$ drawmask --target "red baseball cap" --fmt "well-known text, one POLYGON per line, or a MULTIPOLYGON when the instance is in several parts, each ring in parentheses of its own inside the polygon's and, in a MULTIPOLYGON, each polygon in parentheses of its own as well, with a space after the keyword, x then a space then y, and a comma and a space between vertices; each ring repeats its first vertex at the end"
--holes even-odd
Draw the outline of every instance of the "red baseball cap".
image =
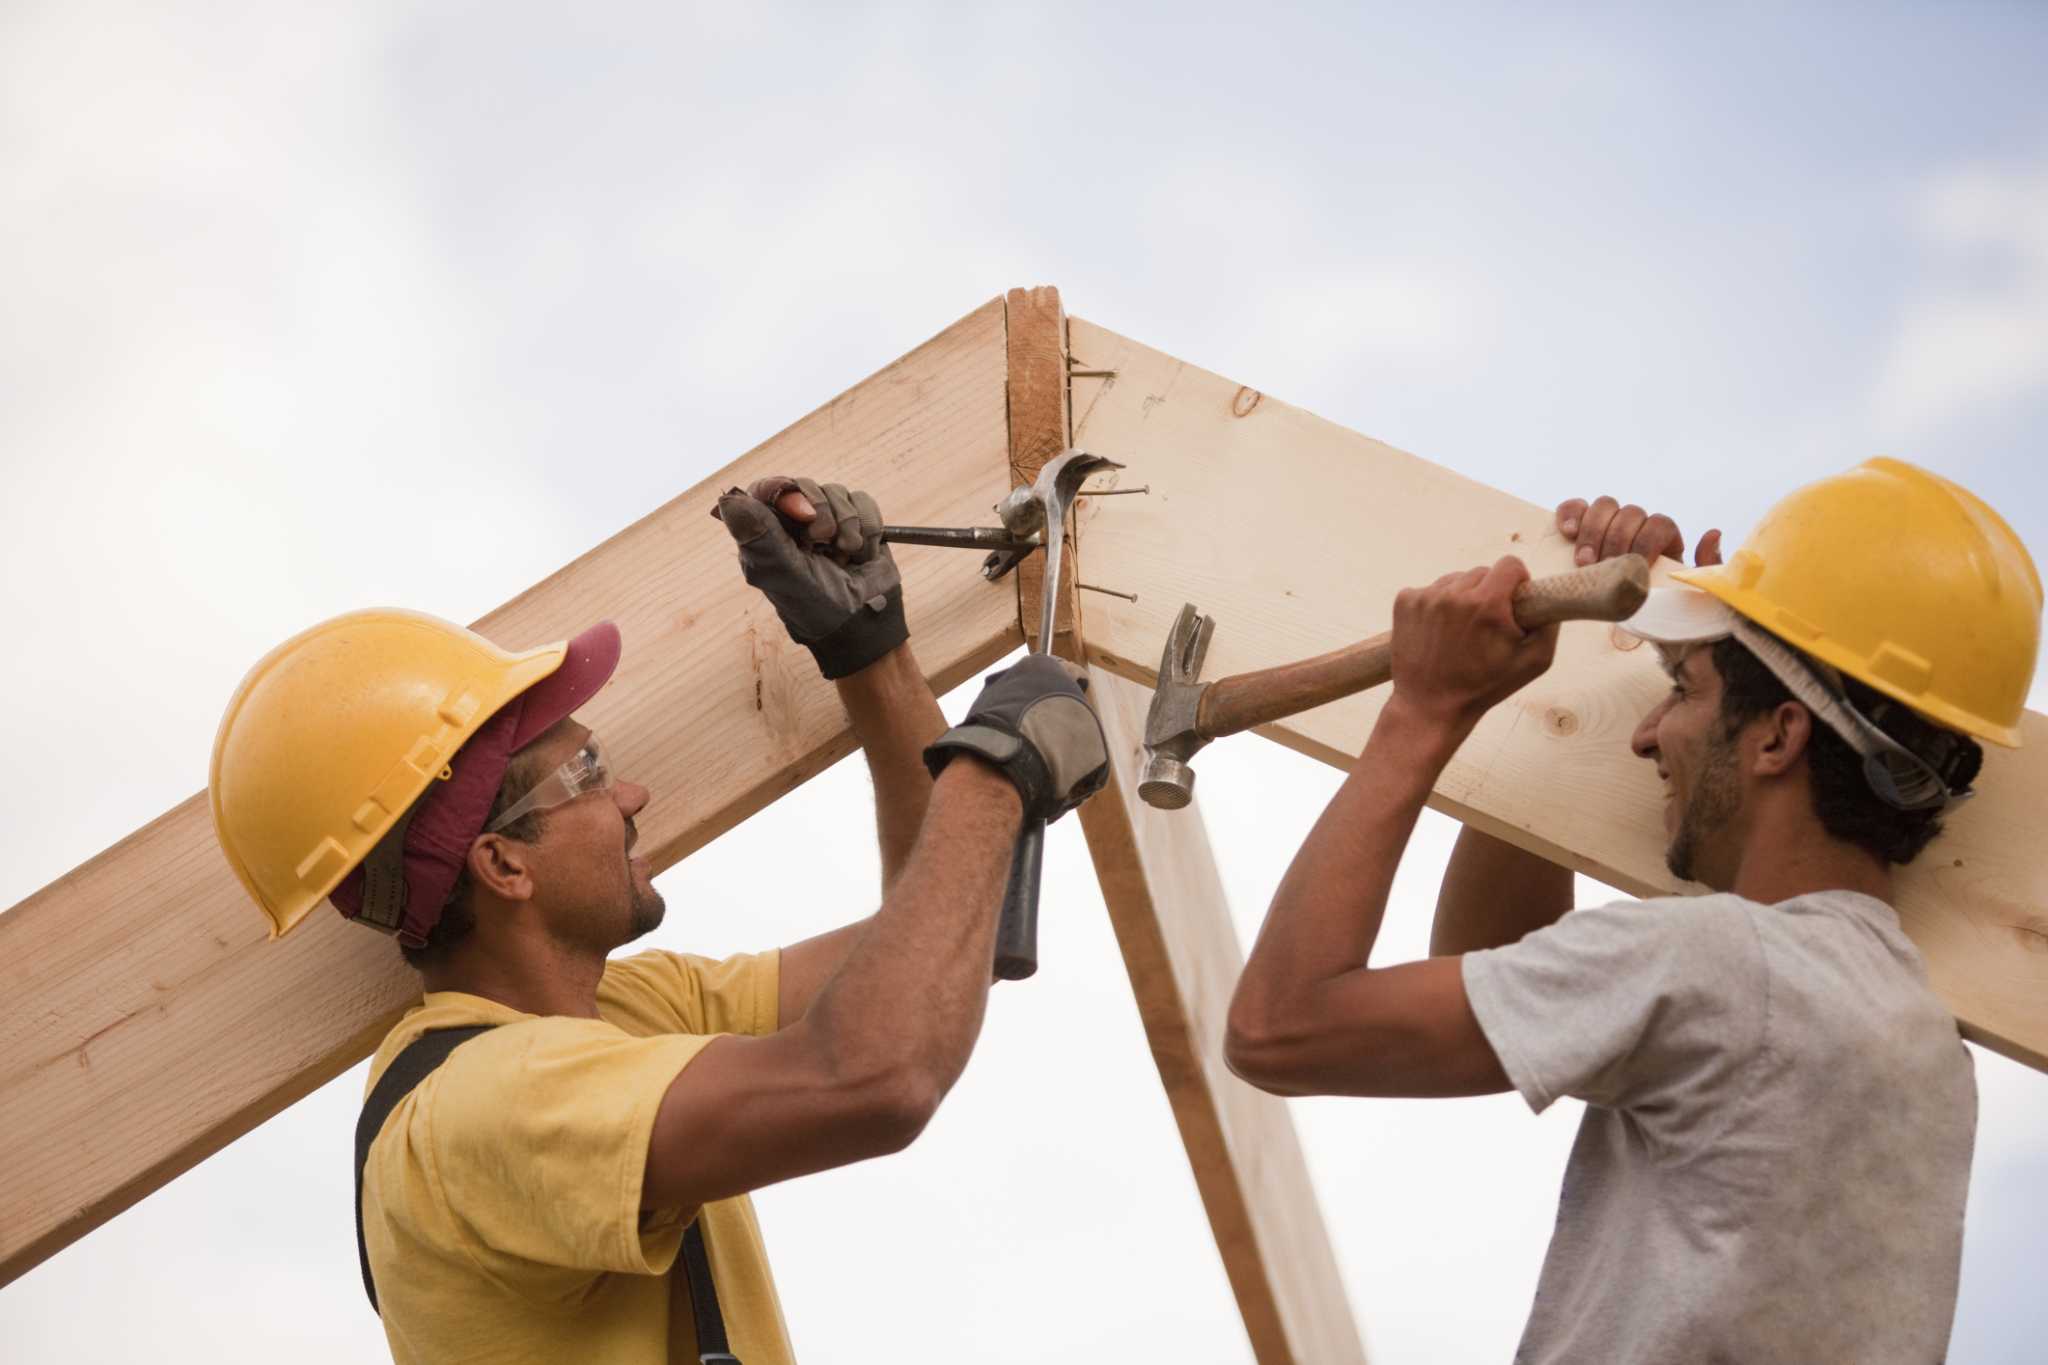
MULTIPOLYGON (((399 899, 398 937, 405 946, 423 947, 457 882, 471 845, 482 832, 512 756, 596 695, 615 672, 623 648, 620 633, 612 621, 602 621, 568 640, 562 665, 504 705, 449 759, 450 777, 431 784, 403 825, 403 884, 377 888, 399 899)), ((346 919, 362 917, 376 853, 353 868, 328 897, 346 919)))

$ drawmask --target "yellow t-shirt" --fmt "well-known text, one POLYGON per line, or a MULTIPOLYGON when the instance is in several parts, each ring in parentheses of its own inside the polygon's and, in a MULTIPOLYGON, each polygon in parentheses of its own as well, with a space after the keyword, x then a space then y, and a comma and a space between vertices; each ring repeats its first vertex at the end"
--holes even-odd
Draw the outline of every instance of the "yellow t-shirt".
MULTIPOLYGON (((362 1204, 366 1243, 389 1342, 397 1365, 520 1362, 670 1365, 698 1360, 681 1240, 690 1209, 642 1214, 639 1205, 646 1154, 658 1106, 674 1077, 719 1033, 767 1034, 777 1027, 779 954, 773 952, 720 962, 660 951, 610 962, 597 992, 601 1020, 531 1016, 479 996, 432 992, 387 1035, 372 1062, 369 1087, 403 1048, 429 1029, 482 1024, 500 1025, 462 1045, 394 1109, 369 1151, 362 1204)), ((701 1212, 706 1245, 732 1351, 749 1365, 788 1365, 794 1358, 752 1207, 745 1196, 706 1204, 701 1212)))

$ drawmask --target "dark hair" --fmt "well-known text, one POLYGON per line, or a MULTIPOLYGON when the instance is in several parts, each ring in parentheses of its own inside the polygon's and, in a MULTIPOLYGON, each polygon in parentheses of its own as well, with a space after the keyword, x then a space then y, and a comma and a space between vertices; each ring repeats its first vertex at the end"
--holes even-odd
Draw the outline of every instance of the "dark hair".
MULTIPOLYGON (((478 924, 473 903, 473 882, 466 857, 440 914, 423 947, 400 946, 405 961, 416 970, 425 970, 443 959, 451 947, 470 935, 478 924)), ((531 771, 536 766, 531 748, 512 755, 485 820, 486 826, 534 786, 541 776, 531 771)), ((544 830, 544 811, 535 810, 524 814, 497 832, 524 843, 537 842, 544 830)))
MULTIPOLYGON (((1830 727, 1815 718, 1807 747, 1814 813, 1830 836, 1857 846, 1890 863, 1908 864, 1942 831, 1942 821, 1937 811, 1903 810, 1887 804, 1870 788, 1860 755, 1830 727)), ((1797 698, 1749 649, 1732 637, 1714 643, 1711 659, 1723 683, 1719 714, 1725 736, 1731 736, 1743 724, 1797 698)), ((1924 755, 1934 748, 1960 745, 1975 752, 1975 742, 1936 725, 1893 703, 1852 677, 1841 678, 1850 703, 1907 749, 1924 755)))

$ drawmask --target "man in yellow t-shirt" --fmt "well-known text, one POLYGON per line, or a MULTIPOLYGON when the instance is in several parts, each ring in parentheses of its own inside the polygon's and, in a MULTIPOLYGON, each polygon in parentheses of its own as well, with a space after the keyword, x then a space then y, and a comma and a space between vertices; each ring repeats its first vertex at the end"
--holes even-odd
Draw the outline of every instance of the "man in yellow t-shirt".
POLYGON ((397 1362, 786 1362, 794 1357, 747 1190, 898 1150, 916 1137, 964 1066, 978 1033, 991 975, 996 913, 1020 819, 1055 819, 1101 787, 1107 764, 1100 727, 1073 670, 1040 655, 991 678, 963 724, 949 731, 909 649, 900 585, 872 498, 804 480, 773 479, 720 499, 744 571, 836 685, 873 776, 885 887, 874 916, 777 951, 718 962, 658 951, 611 961, 609 952, 656 927, 665 907, 633 845, 648 790, 611 774, 599 738, 572 715, 608 682, 622 650, 617 630, 605 622, 568 641, 515 655, 451 624, 404 611, 356 612, 294 637, 257 664, 229 704, 216 744, 210 794, 223 852, 280 934, 329 898, 345 916, 395 934, 425 993, 377 1049, 362 1130, 360 1220, 365 1276, 397 1362), (706 1313, 731 1355, 696 1333, 706 1313))
MULTIPOLYGON (((386 1328, 396 1361, 696 1361, 690 1294, 677 1260, 684 1226, 676 1210, 643 1216, 639 1191, 654 1120, 668 1084, 719 1034, 770 1035, 777 1026, 777 952, 718 963, 652 951, 609 963, 597 990, 598 1019, 531 1015, 483 996, 434 990, 386 1037, 371 1065, 372 1086, 399 1051, 428 1031, 482 1024, 496 1028, 462 1046, 399 1105, 374 1146, 364 1180, 363 1225, 386 1328)), ((705 1203, 700 1216, 726 1332, 747 1365, 790 1359, 787 1333, 750 1201, 742 1196, 705 1203)))

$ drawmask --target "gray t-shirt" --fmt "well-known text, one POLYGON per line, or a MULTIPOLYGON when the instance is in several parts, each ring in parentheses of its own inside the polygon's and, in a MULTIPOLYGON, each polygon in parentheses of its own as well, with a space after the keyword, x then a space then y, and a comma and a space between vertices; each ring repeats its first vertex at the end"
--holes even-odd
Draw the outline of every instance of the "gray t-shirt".
POLYGON ((1952 1323, 1976 1111, 1974 1071, 1953 1019, 1930 988, 1923 959, 1884 902, 1837 890, 1766 906, 1731 895, 1664 899, 1577 911, 1511 946, 1466 955, 1462 975, 1475 1014, 1513 1084, 1536 1112, 1568 1094, 1588 1104, 1563 1181, 1558 1217, 1518 1362, 1934 1362, 1943 1359, 1952 1323))

